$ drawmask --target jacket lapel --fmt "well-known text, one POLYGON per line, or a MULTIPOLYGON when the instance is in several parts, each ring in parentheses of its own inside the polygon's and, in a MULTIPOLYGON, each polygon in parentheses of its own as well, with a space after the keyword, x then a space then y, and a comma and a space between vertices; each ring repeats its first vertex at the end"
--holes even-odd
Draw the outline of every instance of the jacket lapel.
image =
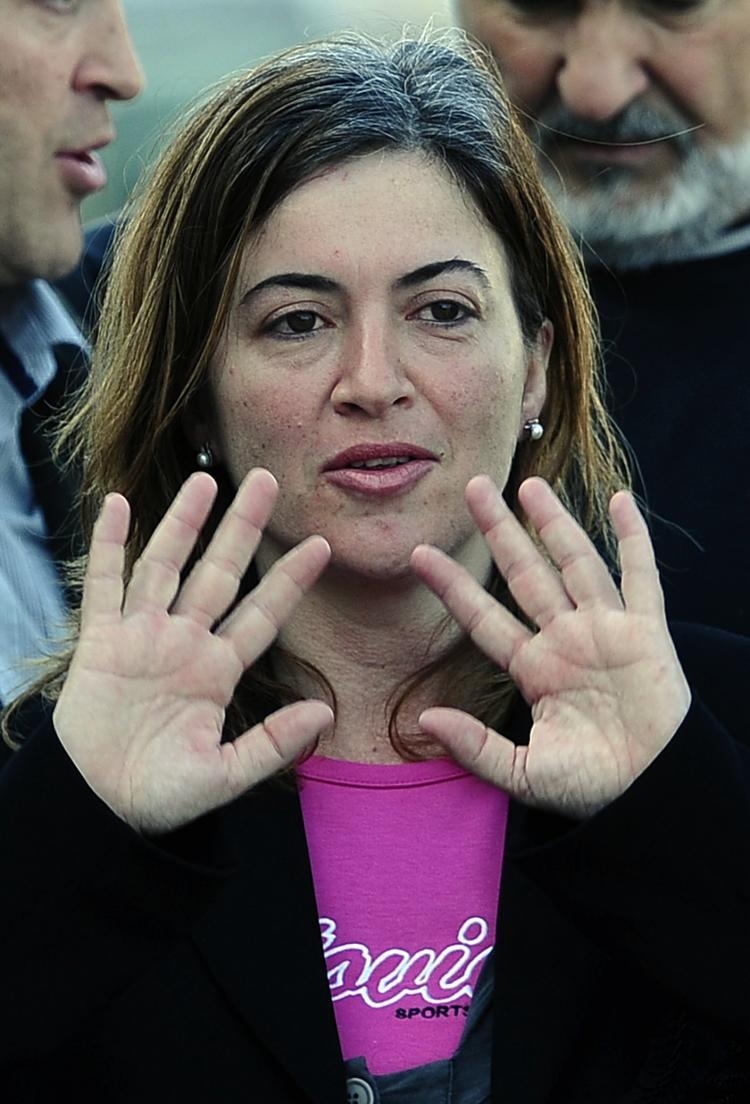
MULTIPOLYGON (((517 1104, 545 1104, 558 1097, 557 1088, 583 1031, 596 992, 600 988, 605 956, 523 870, 523 853, 550 840, 561 823, 553 816, 536 812, 514 801, 510 805, 500 892, 494 960, 495 975, 493 1016, 492 1099, 517 1104)), ((527 744, 531 725, 530 711, 519 696, 505 732, 515 744, 527 744)))
POLYGON ((242 871, 193 933, 194 943, 225 995, 250 1028, 311 1099, 326 1104, 346 1100, 344 1069, 326 973, 303 822, 297 793, 276 783, 258 788, 226 810, 231 834, 246 856, 242 871))
POLYGON ((557 1098, 556 1091, 565 1069, 576 1050, 601 981, 604 955, 521 870, 512 855, 524 838, 528 811, 516 805, 511 807, 508 828, 508 846, 502 877, 495 956, 495 988, 492 1066, 493 1100, 504 1100, 519 1104, 544 1104, 557 1098))

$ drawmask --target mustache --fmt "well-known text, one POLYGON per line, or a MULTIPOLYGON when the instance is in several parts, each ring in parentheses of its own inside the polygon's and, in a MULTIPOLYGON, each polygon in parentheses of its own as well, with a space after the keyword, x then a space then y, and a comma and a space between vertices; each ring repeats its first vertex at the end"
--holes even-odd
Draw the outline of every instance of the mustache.
POLYGON ((633 145, 669 141, 675 144, 679 152, 686 154, 694 147, 694 133, 701 129, 703 124, 695 124, 677 111, 662 110, 643 103, 632 102, 616 115, 601 121, 582 118, 558 101, 542 109, 533 121, 537 129, 537 143, 546 149, 561 137, 567 137, 596 144, 617 145, 633 145))

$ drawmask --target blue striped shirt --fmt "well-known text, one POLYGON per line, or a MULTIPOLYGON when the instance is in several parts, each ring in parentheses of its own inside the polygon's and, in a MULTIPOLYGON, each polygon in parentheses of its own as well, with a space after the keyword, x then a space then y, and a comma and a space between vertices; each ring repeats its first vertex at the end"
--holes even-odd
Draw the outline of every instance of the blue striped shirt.
POLYGON ((58 344, 86 345, 83 338, 50 287, 40 280, 0 292, 0 334, 11 355, 0 356, 0 611, 0 702, 10 701, 36 674, 24 661, 49 651, 66 616, 59 576, 49 552, 44 518, 21 450, 20 431, 23 412, 42 396, 57 371, 54 348, 58 344))

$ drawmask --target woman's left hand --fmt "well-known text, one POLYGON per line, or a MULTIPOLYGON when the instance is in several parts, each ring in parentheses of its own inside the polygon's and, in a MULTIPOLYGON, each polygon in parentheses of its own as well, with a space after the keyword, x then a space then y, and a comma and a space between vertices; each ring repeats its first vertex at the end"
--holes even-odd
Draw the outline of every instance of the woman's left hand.
POLYGON ((577 818, 589 817, 623 793, 668 743, 687 713, 691 695, 666 626, 662 594, 650 539, 644 522, 630 493, 618 492, 611 500, 610 513, 619 545, 621 580, 620 591, 591 541, 542 479, 530 478, 519 489, 519 501, 557 570, 540 552, 488 477, 478 476, 469 483, 466 494, 470 509, 518 606, 539 629, 532 632, 482 588, 466 570, 434 547, 421 546, 413 552, 412 566, 484 652, 509 674, 531 708, 533 722, 528 745, 518 746, 469 715, 456 709, 432 708, 422 713, 419 725, 463 765, 525 803, 577 818))

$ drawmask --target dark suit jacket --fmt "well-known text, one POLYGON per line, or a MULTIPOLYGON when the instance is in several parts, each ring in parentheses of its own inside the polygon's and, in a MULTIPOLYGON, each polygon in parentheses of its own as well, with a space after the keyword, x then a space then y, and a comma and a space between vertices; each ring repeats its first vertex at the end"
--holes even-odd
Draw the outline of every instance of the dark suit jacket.
MULTIPOLYGON (((0 773, 0 866, 4 896, 0 927, 4 957, 0 1006, 0 1080, 5 1101, 146 1104, 194 1101, 344 1104, 346 1093, 298 798, 293 788, 268 784, 182 831, 151 842, 136 836, 92 794, 48 730, 37 733, 0 773)), ((579 825, 512 805, 498 919, 493 1030, 493 1101, 504 1104, 630 1104, 750 1099, 746 1048, 750 1029, 750 757, 745 745, 743 682, 750 658, 749 641, 688 629, 680 634, 690 678, 716 705, 717 717, 697 702, 670 745, 624 795, 590 821, 579 825)), ((516 736, 521 738, 529 720, 518 714, 516 736)))
POLYGON ((104 289, 104 283, 118 222, 107 216, 88 225, 85 230, 83 251, 79 263, 74 270, 57 281, 55 286, 70 308, 75 317, 80 320, 84 331, 88 333, 95 329, 104 289))

